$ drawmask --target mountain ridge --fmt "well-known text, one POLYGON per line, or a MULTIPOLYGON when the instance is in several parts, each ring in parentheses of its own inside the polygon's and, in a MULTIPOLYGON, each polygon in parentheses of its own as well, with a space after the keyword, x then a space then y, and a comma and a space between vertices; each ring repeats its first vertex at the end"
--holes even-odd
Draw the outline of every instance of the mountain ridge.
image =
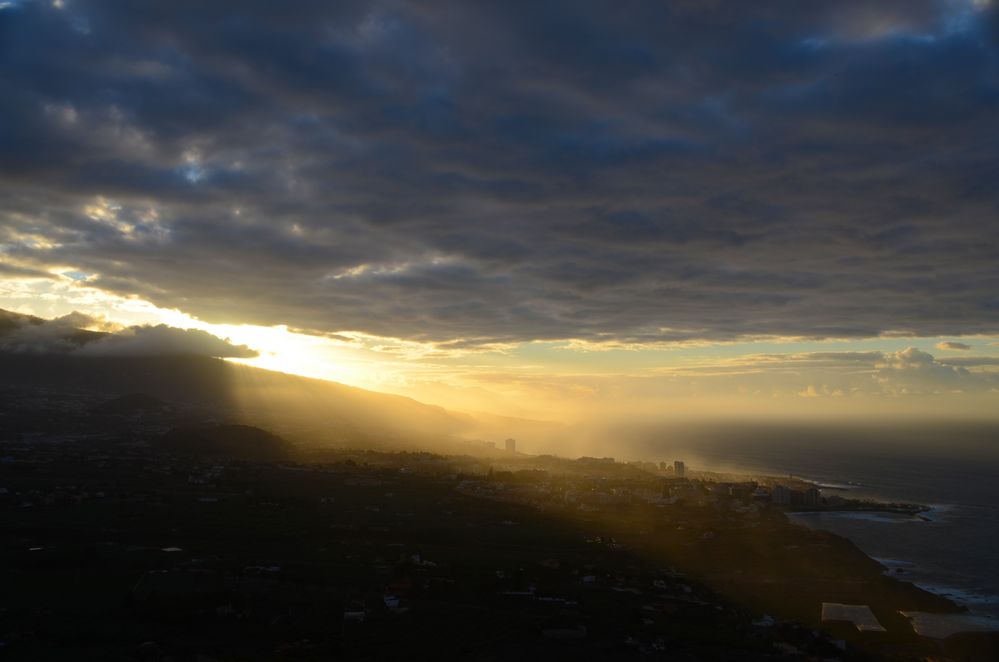
POLYGON ((451 411, 438 405, 424 403, 407 396, 369 390, 331 381, 258 368, 212 356, 188 354, 108 355, 78 351, 60 339, 89 331, 27 315, 0 311, 0 339, 28 325, 44 328, 48 324, 56 341, 47 352, 36 348, 20 350, 0 342, 0 387, 15 391, 39 390, 72 398, 97 399, 90 406, 140 393, 158 401, 181 404, 211 412, 214 418, 229 423, 257 426, 272 431, 300 445, 407 448, 450 446, 457 442, 473 442, 484 434, 502 438, 516 435, 518 428, 537 432, 552 425, 548 423, 451 411))

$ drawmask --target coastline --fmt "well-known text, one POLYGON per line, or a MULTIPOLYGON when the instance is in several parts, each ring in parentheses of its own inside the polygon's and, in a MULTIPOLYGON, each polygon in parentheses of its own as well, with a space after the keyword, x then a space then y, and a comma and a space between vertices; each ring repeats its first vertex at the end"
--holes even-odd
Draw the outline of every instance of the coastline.
MULTIPOLYGON (((999 596, 977 594, 960 587, 921 578, 915 570, 919 565, 917 561, 882 556, 868 549, 862 540, 837 526, 829 526, 829 519, 872 523, 878 525, 914 523, 918 524, 943 523, 943 518, 934 517, 934 513, 947 512, 955 507, 950 505, 929 505, 904 501, 884 501, 866 495, 862 498, 834 497, 835 502, 816 505, 790 504, 782 508, 786 521, 791 525, 832 534, 881 569, 881 574, 885 577, 908 586, 926 596, 944 600, 955 614, 995 619, 999 630, 999 596), (996 612, 984 611, 978 608, 982 603, 996 606, 996 612)), ((719 474, 708 471, 698 473, 700 478, 710 480, 750 479, 772 487, 779 483, 791 485, 798 489, 815 488, 825 492, 849 492, 858 488, 860 484, 814 480, 798 476, 781 477, 753 472, 744 474, 719 474)), ((927 611, 908 610, 905 613, 939 615, 935 610, 927 611)), ((976 631, 969 629, 954 632, 976 631)), ((913 622, 913 630, 919 632, 913 622)))
MULTIPOLYGON (((815 513, 824 514, 841 513, 845 514, 884 513, 919 517, 924 513, 932 512, 935 507, 918 504, 894 503, 882 503, 871 501, 864 501, 859 503, 836 506, 793 506, 788 509, 788 513, 803 514, 815 513)), ((926 521, 931 521, 925 518, 920 518, 926 521)))
POLYGON ((913 629, 919 634, 936 638, 930 633, 950 635, 988 631, 999 631, 999 595, 985 594, 920 577, 919 562, 910 559, 880 556, 866 549, 861 541, 843 531, 841 527, 830 527, 824 517, 860 520, 884 525, 903 522, 918 523, 939 521, 922 515, 937 511, 937 507, 912 504, 912 508, 900 511, 893 508, 862 510, 791 510, 785 513, 791 524, 815 530, 822 530, 847 540, 861 552, 884 569, 882 574, 897 581, 909 584, 919 590, 946 600, 961 611, 954 614, 938 614, 914 610, 901 612, 912 622, 913 629), (899 515, 896 519, 883 516, 899 515), (983 609, 983 605, 990 605, 991 609, 983 609))

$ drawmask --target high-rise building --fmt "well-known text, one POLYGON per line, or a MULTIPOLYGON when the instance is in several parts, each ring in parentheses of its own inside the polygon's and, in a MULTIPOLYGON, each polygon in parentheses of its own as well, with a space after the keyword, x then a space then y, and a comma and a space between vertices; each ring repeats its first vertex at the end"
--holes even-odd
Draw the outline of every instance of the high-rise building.
POLYGON ((685 465, 683 461, 677 460, 674 463, 674 476, 681 478, 685 476, 685 465))
POLYGON ((778 505, 790 505, 792 498, 792 490, 786 486, 778 484, 773 487, 771 498, 772 503, 778 505))
POLYGON ((510 453, 516 453, 516 442, 514 438, 509 438, 505 440, 505 450, 510 453))

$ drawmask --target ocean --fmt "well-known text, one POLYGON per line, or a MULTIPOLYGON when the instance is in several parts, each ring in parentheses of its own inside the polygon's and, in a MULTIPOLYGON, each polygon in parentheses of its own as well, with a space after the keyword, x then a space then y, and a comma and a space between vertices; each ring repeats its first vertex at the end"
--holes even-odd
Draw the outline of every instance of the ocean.
POLYGON ((641 434, 642 456, 663 459, 685 459, 688 467, 793 476, 820 483, 824 494, 931 505, 932 510, 920 517, 873 513, 792 514, 792 520, 804 525, 826 529, 850 539, 868 555, 882 562, 893 575, 955 600, 975 612, 999 618, 999 427, 984 425, 935 425, 917 426, 715 426, 709 429, 676 429, 641 434))

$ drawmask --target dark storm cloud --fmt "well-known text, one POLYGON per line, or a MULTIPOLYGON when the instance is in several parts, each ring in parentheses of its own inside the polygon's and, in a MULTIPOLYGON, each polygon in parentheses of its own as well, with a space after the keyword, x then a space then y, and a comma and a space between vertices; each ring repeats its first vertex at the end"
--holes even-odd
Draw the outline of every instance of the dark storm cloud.
POLYGON ((760 336, 855 337, 901 332, 927 336, 999 333, 999 93, 996 7, 958 1, 802 2, 455 3, 92 3, 67 0, 63 8, 29 2, 6 3, 0 13, 0 271, 6 277, 44 273, 47 265, 71 265, 99 287, 184 310, 209 321, 280 324, 326 332, 347 330, 468 345, 555 338, 644 342, 760 336))

